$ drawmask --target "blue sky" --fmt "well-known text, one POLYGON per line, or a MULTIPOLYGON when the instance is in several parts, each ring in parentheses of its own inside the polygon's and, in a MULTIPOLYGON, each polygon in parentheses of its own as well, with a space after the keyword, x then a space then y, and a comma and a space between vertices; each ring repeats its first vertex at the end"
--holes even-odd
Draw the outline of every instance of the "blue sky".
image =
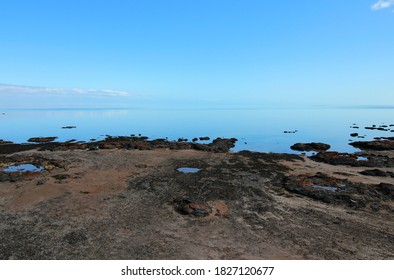
POLYGON ((106 0, 8 1, 0 0, 0 107, 128 107, 151 106, 188 107, 286 107, 340 105, 375 105, 394 106, 394 0, 289 0, 275 1, 253 0, 106 0))

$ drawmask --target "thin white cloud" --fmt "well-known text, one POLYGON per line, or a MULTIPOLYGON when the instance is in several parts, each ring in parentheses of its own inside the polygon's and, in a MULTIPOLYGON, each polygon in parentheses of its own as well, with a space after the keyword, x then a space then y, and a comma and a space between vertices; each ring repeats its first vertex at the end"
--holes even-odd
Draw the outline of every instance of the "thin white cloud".
POLYGON ((390 7, 394 5, 394 0, 379 0, 379 1, 372 5, 371 8, 372 10, 376 10, 385 9, 390 7))
POLYGON ((106 97, 122 97, 130 95, 127 92, 110 90, 83 89, 77 88, 68 89, 66 88, 41 87, 28 86, 16 85, 0 84, 0 93, 11 94, 26 94, 31 95, 35 94, 40 95, 68 95, 70 96, 75 95, 85 96, 106 97))

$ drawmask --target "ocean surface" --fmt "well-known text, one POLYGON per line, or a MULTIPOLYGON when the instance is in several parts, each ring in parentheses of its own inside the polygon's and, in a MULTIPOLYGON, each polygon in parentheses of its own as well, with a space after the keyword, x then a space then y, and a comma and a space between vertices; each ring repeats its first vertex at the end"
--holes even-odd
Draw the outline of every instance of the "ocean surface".
POLYGON ((331 145, 331 150, 346 152, 352 152, 358 150, 347 144, 351 141, 371 140, 375 137, 387 137, 394 136, 394 125, 394 108, 366 108, 309 108, 287 109, 281 108, 247 109, 105 109, 0 109, 0 139, 21 143, 25 143, 30 137, 57 136, 57 141, 66 141, 74 139, 81 141, 89 141, 93 139, 104 139, 106 135, 117 136, 128 136, 132 134, 147 136, 151 139, 166 138, 171 141, 183 137, 191 140, 195 137, 209 136, 211 140, 217 137, 229 138, 234 136, 238 141, 234 151, 247 150, 266 152, 295 152, 290 149, 291 145, 297 142, 323 142, 331 145), (388 131, 369 130, 364 128, 373 125, 379 126, 387 124, 388 131), (350 133, 357 133, 364 138, 351 137, 350 133), (72 129, 63 129, 64 126, 76 126, 72 129), (288 131, 293 133, 284 133, 288 131))

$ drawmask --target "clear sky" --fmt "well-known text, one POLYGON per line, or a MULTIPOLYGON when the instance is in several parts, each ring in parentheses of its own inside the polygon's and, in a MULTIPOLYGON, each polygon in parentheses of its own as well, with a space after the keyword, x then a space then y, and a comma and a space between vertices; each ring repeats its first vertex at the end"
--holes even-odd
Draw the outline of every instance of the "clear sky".
POLYGON ((114 106, 127 107, 144 106, 259 107, 284 106, 367 105, 394 106, 394 0, 284 0, 280 1, 254 0, 48 0, 0 0, 0 108, 15 107, 99 107, 114 106))

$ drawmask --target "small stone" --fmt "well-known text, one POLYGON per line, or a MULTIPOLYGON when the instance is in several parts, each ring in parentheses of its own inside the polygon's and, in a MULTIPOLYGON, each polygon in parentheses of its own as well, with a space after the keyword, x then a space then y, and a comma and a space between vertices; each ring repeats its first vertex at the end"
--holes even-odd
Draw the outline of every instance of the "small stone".
POLYGON ((212 210, 207 204, 201 203, 196 203, 186 198, 178 198, 173 201, 174 202, 176 211, 182 214, 187 215, 192 215, 198 217, 203 217, 209 215, 212 211, 212 210))
POLYGON ((38 180, 36 184, 37 186, 45 184, 46 180, 47 179, 41 179, 39 180, 38 180))

